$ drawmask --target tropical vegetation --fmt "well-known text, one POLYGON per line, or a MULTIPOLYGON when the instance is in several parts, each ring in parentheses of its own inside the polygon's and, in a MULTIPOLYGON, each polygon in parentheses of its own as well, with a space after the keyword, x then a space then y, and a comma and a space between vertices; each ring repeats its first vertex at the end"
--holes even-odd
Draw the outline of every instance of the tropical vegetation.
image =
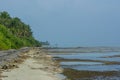
POLYGON ((0 50, 11 49, 17 49, 23 47, 27 47, 38 46, 36 47, 41 46, 41 43, 33 37, 32 32, 30 26, 21 21, 18 17, 12 17, 7 13, 9 12, 3 11, 5 12, 0 12, 0 50))

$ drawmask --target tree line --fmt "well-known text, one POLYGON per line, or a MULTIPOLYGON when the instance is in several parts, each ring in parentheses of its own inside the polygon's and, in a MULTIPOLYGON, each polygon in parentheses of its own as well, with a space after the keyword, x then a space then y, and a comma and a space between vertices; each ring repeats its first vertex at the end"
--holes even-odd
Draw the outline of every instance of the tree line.
POLYGON ((7 49, 14 49, 12 48, 17 49, 22 47, 26 47, 37 46, 37 47, 41 46, 41 43, 33 37, 31 29, 29 25, 24 23, 25 22, 22 22, 20 18, 16 17, 11 17, 8 12, 4 11, 5 12, 0 12, 0 50, 7 49))

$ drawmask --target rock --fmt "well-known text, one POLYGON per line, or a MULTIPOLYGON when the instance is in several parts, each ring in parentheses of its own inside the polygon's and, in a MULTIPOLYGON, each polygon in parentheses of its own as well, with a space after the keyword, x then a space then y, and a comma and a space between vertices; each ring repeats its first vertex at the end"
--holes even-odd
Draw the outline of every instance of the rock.
POLYGON ((2 69, 6 69, 4 70, 8 69, 8 65, 4 65, 3 64, 2 69))

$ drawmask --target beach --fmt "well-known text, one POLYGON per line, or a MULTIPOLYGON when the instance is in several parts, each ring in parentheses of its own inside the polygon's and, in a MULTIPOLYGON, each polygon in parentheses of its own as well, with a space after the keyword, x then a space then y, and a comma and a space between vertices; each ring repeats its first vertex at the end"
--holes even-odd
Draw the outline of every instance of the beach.
POLYGON ((1 79, 4 80, 49 80, 47 79, 52 80, 63 80, 66 78, 63 76, 59 74, 63 72, 63 69, 60 67, 58 63, 53 60, 51 56, 44 52, 42 49, 38 48, 34 48, 30 49, 27 53, 24 53, 24 58, 26 56, 28 57, 24 59, 23 57, 23 61, 22 62, 17 64, 17 67, 16 67, 12 69, 4 69, 1 74, 1 79))

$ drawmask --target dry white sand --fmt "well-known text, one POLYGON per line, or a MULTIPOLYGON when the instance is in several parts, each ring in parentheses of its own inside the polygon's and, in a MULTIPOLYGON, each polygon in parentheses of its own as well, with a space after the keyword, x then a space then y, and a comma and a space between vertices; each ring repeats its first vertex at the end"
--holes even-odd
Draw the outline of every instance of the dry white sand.
POLYGON ((11 69, 13 70, 3 72, 2 75, 4 76, 8 76, 1 79, 4 80, 63 80, 59 78, 61 77, 59 77, 54 73, 48 71, 44 69, 44 70, 42 69, 46 66, 43 64, 38 63, 38 61, 32 58, 29 58, 25 60, 22 64, 18 65, 19 67, 20 68, 11 69))

